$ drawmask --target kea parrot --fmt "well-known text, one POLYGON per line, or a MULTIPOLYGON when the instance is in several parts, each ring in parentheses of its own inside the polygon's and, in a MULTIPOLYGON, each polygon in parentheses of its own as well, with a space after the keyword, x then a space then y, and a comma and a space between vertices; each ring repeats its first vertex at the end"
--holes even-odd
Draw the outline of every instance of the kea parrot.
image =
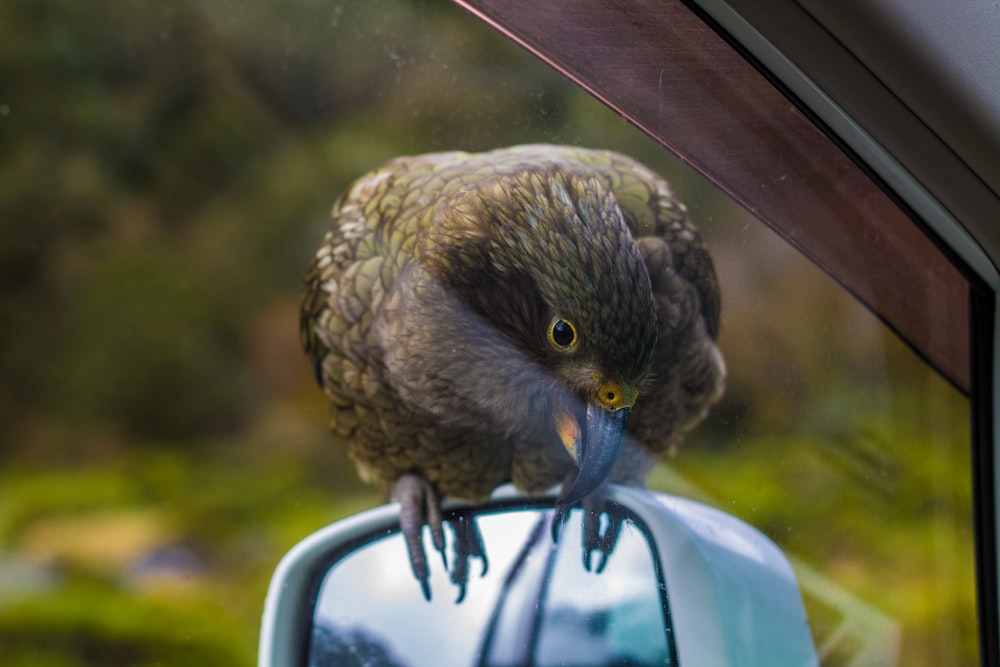
MULTIPOLYGON (((401 526, 415 575, 429 600, 428 569, 422 542, 423 525, 428 525, 434 547, 444 557, 441 499, 448 496, 478 503, 508 481, 529 495, 562 485, 556 508, 584 505, 586 566, 592 549, 611 553, 605 535, 599 535, 600 491, 606 482, 643 486, 653 463, 676 448, 684 433, 701 421, 722 392, 726 370, 717 343, 720 324, 720 296, 712 260, 686 211, 664 179, 632 159, 616 152, 550 145, 523 145, 481 153, 445 152, 397 158, 355 181, 333 206, 332 223, 307 272, 301 318, 303 344, 330 405, 332 436, 344 446, 364 480, 383 485, 387 499, 401 502, 401 526)), ((455 526, 457 551, 451 575, 464 596, 469 557, 486 558, 475 526, 455 526)))

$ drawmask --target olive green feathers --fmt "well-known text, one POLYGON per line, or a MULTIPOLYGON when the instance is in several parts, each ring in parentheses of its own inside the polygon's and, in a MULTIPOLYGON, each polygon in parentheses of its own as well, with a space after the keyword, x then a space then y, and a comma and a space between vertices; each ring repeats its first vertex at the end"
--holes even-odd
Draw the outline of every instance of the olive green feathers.
POLYGON ((703 418, 722 391, 725 370, 715 342, 719 331, 720 299, 712 262, 686 212, 663 179, 631 159, 612 152, 544 145, 527 145, 477 154, 450 152, 395 159, 356 181, 333 207, 333 221, 308 271, 301 317, 303 343, 331 407, 331 428, 367 480, 392 485, 402 474, 418 474, 438 493, 478 501, 509 480, 526 492, 538 492, 564 482, 578 467, 591 412, 616 415, 629 433, 610 480, 641 485, 651 464, 703 418))

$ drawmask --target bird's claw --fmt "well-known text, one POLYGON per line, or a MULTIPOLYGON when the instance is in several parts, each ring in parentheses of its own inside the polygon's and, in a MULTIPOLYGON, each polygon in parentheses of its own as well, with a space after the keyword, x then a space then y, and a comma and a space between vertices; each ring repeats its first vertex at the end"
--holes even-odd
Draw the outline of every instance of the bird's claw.
POLYGON ((553 542, 558 542, 562 528, 568 520, 574 506, 579 507, 583 514, 582 534, 583 548, 583 564, 586 571, 594 571, 599 574, 606 568, 608 560, 616 545, 621 529, 623 519, 621 513, 614 504, 607 502, 603 486, 586 497, 576 505, 556 505, 551 525, 553 542), (601 554, 596 568, 592 568, 592 557, 595 550, 601 554), (601 530, 601 515, 608 517, 603 531, 601 530))
POLYGON ((485 576, 488 570, 488 561, 480 532, 474 519, 470 516, 460 515, 450 522, 454 535, 454 556, 453 567, 451 571, 451 580, 459 589, 459 594, 455 602, 457 604, 462 602, 465 596, 469 575, 469 562, 471 558, 479 558, 482 563, 480 577, 485 576))
MULTIPOLYGON (((444 570, 449 571, 446 553, 442 511, 439 497, 429 482, 414 474, 406 474, 399 478, 393 487, 392 500, 401 502, 400 527, 409 555, 412 570, 420 585, 424 598, 431 601, 431 591, 429 582, 430 572, 423 543, 423 525, 429 526, 434 549, 441 555, 444 570)), ((450 572, 451 581, 460 589, 456 604, 464 599, 469 576, 469 559, 478 557, 482 562, 481 577, 488 571, 488 562, 482 538, 473 517, 460 514, 454 519, 449 521, 454 535, 454 548, 453 562, 450 572)))
POLYGON ((610 556, 616 545, 622 526, 622 516, 615 506, 605 502, 603 498, 595 499, 591 496, 583 501, 583 565, 588 572, 592 570, 592 557, 594 550, 600 553, 600 559, 594 571, 599 574, 603 572, 610 556), (601 515, 607 516, 607 523, 602 533, 601 528, 601 515))
POLYGON ((431 597, 429 578, 430 574, 422 538, 423 525, 427 525, 430 530, 434 549, 440 553, 447 570, 447 565, 441 506, 437 494, 429 482, 415 474, 406 474, 399 477, 393 488, 391 499, 401 503, 400 526, 407 548, 413 573, 420 584, 425 599, 429 601, 431 597))
POLYGON ((569 519, 573 505, 564 505, 556 504, 551 526, 552 535, 551 535, 553 543, 558 543, 562 528, 569 519))

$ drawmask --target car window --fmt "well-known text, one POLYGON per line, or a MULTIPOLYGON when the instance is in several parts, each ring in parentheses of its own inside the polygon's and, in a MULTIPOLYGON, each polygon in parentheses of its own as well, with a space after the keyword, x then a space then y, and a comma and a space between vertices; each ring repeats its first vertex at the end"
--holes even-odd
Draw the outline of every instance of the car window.
POLYGON ((920 664, 928 655, 963 663, 976 661, 974 550, 971 486, 970 408, 968 398, 932 370, 870 313, 804 259, 779 247, 770 232, 760 229, 721 244, 723 283, 733 285, 728 316, 755 320, 750 338, 743 338, 735 321, 724 327, 727 355, 732 373, 727 395, 697 442, 655 473, 662 486, 706 500, 762 529, 786 551, 796 567, 822 664, 920 664), (760 256, 761 265, 727 280, 725 264, 729 252, 760 256), (797 311, 800 320, 794 327, 776 313, 788 307, 797 311))
MULTIPOLYGON (((789 209, 778 234, 746 210, 745 190, 710 181, 634 127, 544 63, 456 6, 415 0, 376 0, 364 3, 273 0, 141 3, 14 0, 0 4, 0 147, 0 320, 0 652, 6 664, 254 664, 261 607, 269 575, 283 552, 316 528, 380 502, 379 490, 361 483, 345 453, 332 446, 326 430, 326 405, 298 343, 298 309, 303 271, 327 227, 330 207, 351 180, 397 155, 544 142, 613 149, 632 156, 667 178, 708 241, 722 287, 721 345, 729 370, 727 393, 709 417, 649 479, 650 488, 706 501, 760 529, 784 549, 796 569, 822 665, 903 665, 974 664, 977 658, 969 384, 960 377, 970 352, 950 344, 969 328, 966 296, 946 262, 941 288, 900 302, 945 356, 922 355, 847 290, 788 243, 804 210, 789 209)), ((875 257, 848 287, 864 299, 885 268, 875 257)), ((817 187, 851 162, 845 158, 802 176, 817 187)), ((908 258, 881 240, 886 256, 908 258)))
POLYGON ((703 490, 708 498, 765 530, 797 560, 795 541, 812 554, 799 562, 821 661, 831 664, 917 664, 928 662, 968 662, 976 660, 975 583, 969 390, 973 365, 967 343, 975 286, 913 218, 797 108, 721 38, 679 3, 665 3, 655 12, 634 12, 597 3, 577 4, 570 22, 547 20, 551 15, 469 1, 462 2, 509 37, 553 64, 715 180, 716 184, 839 281, 836 285, 754 222, 739 228, 722 224, 710 231, 724 293, 722 345, 731 373, 727 395, 699 436, 712 440, 712 425, 721 426, 722 441, 713 446, 681 450, 673 464, 659 468, 664 487, 674 480, 691 495, 703 490), (920 608, 950 611, 934 615, 934 629, 918 620, 920 608), (758 321, 746 330, 727 318, 747 316, 758 321), (873 309, 867 313, 842 287, 873 309), (743 372, 756 376, 741 390, 743 372))

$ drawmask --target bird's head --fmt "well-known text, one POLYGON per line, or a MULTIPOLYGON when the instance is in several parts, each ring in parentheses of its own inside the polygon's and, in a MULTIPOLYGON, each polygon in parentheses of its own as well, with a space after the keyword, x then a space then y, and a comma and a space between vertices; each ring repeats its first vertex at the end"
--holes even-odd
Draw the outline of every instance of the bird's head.
POLYGON ((449 377, 449 391, 459 393, 473 410, 503 419, 508 429, 530 439, 560 442, 579 471, 575 481, 559 502, 569 504, 583 498, 607 479, 621 450, 629 412, 650 369, 656 338, 656 313, 646 268, 613 194, 600 180, 550 167, 502 173, 467 187, 436 209, 429 233, 417 249, 419 273, 435 283, 414 289, 410 298, 425 301, 442 346, 447 347, 450 371, 435 367, 436 378, 449 377))

